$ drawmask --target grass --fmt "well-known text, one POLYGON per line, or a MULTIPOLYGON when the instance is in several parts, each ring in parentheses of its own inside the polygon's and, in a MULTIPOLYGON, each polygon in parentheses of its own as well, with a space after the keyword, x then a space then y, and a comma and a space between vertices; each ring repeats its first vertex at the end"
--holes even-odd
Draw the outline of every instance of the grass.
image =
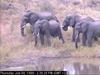
MULTIPOLYGON (((22 37, 20 33, 20 18, 23 12, 21 12, 15 15, 11 15, 7 14, 9 11, 2 11, 2 15, 3 13, 0 24, 1 26, 2 24, 2 28, 0 25, 0 29, 1 27, 3 30, 4 26, 9 26, 7 27, 9 28, 5 27, 5 31, 1 31, 1 37, 0 35, 1 40, 0 51, 0 64, 5 64, 9 61, 15 59, 23 59, 28 57, 33 58, 44 56, 46 56, 51 57, 56 56, 61 53, 64 52, 65 52, 67 56, 67 53, 71 53, 72 56, 86 56, 83 58, 78 59, 72 58, 67 59, 51 60, 50 62, 54 61, 53 62, 51 65, 47 60, 47 64, 43 64, 43 65, 47 65, 51 66, 51 70, 60 70, 66 63, 70 63, 75 61, 79 61, 85 63, 95 63, 99 64, 100 62, 96 59, 89 59, 87 58, 86 57, 91 57, 91 56, 96 55, 100 55, 100 41, 96 42, 93 43, 93 47, 89 48, 90 47, 84 47, 79 44, 79 48, 77 49, 76 50, 73 42, 71 42, 71 37, 72 31, 70 27, 67 32, 63 31, 62 30, 64 38, 66 42, 65 44, 62 44, 61 40, 60 40, 57 38, 52 38, 52 46, 50 47, 44 47, 38 46, 40 47, 34 47, 34 41, 31 33, 30 32, 30 27, 28 26, 26 27, 25 32, 27 35, 26 37, 22 37), (59 66, 62 66, 60 69, 59 66), (7 33, 4 35, 2 34, 7 33), (9 35, 8 33, 9 31, 9 35), (64 64, 61 64, 62 63, 64 64)), ((52 6, 54 7, 55 15, 58 17, 62 25, 62 22, 66 15, 72 13, 72 9, 74 9, 74 7, 73 6, 69 6, 67 7, 63 5, 55 6, 57 4, 52 4, 52 0, 51 2, 52 6)), ((96 19, 98 19, 100 17, 99 14, 100 12, 86 8, 85 10, 86 10, 85 14, 90 16, 96 19)), ((77 9, 75 9, 79 14, 83 14, 84 10, 79 8, 77 6, 77 9)), ((26 68, 30 67, 30 65, 28 66, 27 64, 26 68)), ((32 6, 34 7, 33 4, 32 6)), ((45 58, 44 60, 46 60, 45 58)))
POLYGON ((71 37, 70 32, 72 31, 67 31, 69 32, 63 32, 66 43, 65 44, 61 44, 63 43, 59 40, 57 39, 59 38, 52 38, 52 46, 50 47, 44 47, 38 46, 40 47, 34 47, 34 40, 32 41, 27 39, 30 39, 26 37, 26 38, 19 37, 14 39, 11 38, 11 40, 7 42, 6 40, 6 44, 2 44, 0 48, 0 61, 1 59, 0 63, 6 63, 7 60, 10 60, 18 58, 22 58, 28 55, 28 54, 32 54, 33 59, 35 56, 55 56, 60 52, 66 51, 70 52, 73 56, 90 56, 94 55, 98 54, 96 55, 100 54, 99 48, 100 49, 98 44, 94 45, 92 48, 86 47, 81 46, 81 44, 78 45, 80 45, 79 49, 75 49, 74 45, 75 44, 71 42, 71 40, 70 36, 71 37), (18 38, 19 39, 21 38, 24 40, 20 41, 20 39, 18 42, 18 38), (67 36, 68 34, 69 36, 67 36), (69 38, 70 40, 68 40, 69 38), (11 41, 13 42, 10 42, 11 41))

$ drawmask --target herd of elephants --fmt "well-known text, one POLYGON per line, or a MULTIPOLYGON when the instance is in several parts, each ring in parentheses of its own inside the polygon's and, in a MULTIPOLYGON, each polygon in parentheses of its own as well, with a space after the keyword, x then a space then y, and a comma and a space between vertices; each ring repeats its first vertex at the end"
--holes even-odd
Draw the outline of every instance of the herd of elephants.
POLYGON ((24 29, 27 23, 31 23, 30 24, 32 28, 32 32, 34 36, 35 40, 35 44, 33 45, 37 46, 38 41, 38 37, 39 37, 41 44, 41 45, 45 45, 44 44, 45 39, 47 44, 49 47, 51 44, 50 37, 58 37, 60 41, 61 39, 62 43, 65 43, 61 29, 65 31, 69 30, 68 29, 68 27, 72 27, 73 31, 72 36, 72 40, 75 44, 75 47, 78 48, 78 42, 80 42, 80 32, 82 35, 82 44, 83 46, 87 46, 91 47, 92 46, 92 42, 93 40, 96 41, 98 40, 98 37, 100 37, 100 20, 95 20, 92 18, 88 16, 84 16, 84 17, 77 14, 73 14, 65 16, 65 18, 61 26, 60 23, 56 16, 52 14, 49 12, 43 12, 39 13, 33 12, 29 10, 27 11, 26 12, 22 17, 21 22, 20 28, 21 26, 21 35, 24 36, 25 36, 24 31, 24 29), (45 35, 45 38, 44 37, 45 35))

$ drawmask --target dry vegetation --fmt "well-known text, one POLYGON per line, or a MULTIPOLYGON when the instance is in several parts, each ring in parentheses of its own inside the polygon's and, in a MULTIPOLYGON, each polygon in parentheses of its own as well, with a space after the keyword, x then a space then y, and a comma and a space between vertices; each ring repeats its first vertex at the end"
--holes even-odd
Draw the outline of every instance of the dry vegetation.
MULTIPOLYGON (((31 66, 30 63, 31 63, 30 59, 37 59, 40 57, 48 57, 63 56, 68 57, 66 56, 70 55, 77 58, 72 58, 56 59, 56 60, 54 59, 50 62, 53 64, 49 64, 49 67, 51 67, 45 70, 62 70, 64 65, 67 63, 72 63, 70 62, 78 61, 83 63, 87 63, 100 64, 100 59, 94 58, 92 58, 93 56, 100 57, 100 40, 97 41, 99 42, 94 42, 93 47, 90 48, 81 46, 81 43, 79 49, 76 50, 74 46, 74 43, 71 42, 71 35, 72 31, 69 27, 69 31, 65 32, 63 30, 64 39, 65 37, 66 43, 64 44, 62 44, 61 41, 58 40, 58 38, 53 38, 52 41, 52 46, 50 47, 44 47, 38 46, 40 47, 34 47, 34 41, 31 33, 30 32, 30 27, 27 25, 25 32, 27 35, 26 37, 22 37, 20 33, 20 19, 23 14, 25 10, 30 10, 40 12, 38 11, 43 11, 45 10, 50 11, 56 15, 61 22, 61 24, 66 15, 74 13, 77 13, 83 15, 87 15, 92 17, 95 19, 100 19, 100 12, 90 8, 85 8, 85 12, 82 5, 83 4, 74 6, 73 4, 68 5, 64 5, 63 3, 59 2, 61 0, 52 0, 54 1, 46 0, 25 0, 26 2, 21 2, 21 0, 4 0, 0 0, 1 3, 0 4, 5 3, 8 1, 12 2, 15 8, 13 9, 6 10, 0 9, 0 66, 6 64, 10 65, 10 64, 14 62, 8 63, 11 61, 15 60, 16 63, 18 59, 19 60, 22 60, 19 62, 23 62, 30 61, 26 66, 25 70, 27 70, 26 68, 31 66), (45 2, 49 3, 44 6, 45 2), (32 2, 29 2, 30 1, 32 2), (41 2, 42 1, 44 2, 41 2), (62 63, 64 64, 61 64, 62 63)), ((46 60, 47 66, 49 59, 43 59, 42 62, 44 64, 46 60)), ((32 69, 34 70, 33 67, 32 69)), ((33 61, 35 60, 31 60, 33 61)), ((28 70, 30 70, 29 68, 28 70)), ((43 71, 43 68, 42 69, 43 71)))

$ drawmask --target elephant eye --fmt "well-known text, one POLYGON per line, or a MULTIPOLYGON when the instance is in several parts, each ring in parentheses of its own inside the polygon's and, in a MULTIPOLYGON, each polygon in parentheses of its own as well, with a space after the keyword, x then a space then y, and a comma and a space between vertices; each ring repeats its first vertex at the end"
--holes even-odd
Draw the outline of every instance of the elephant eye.
POLYGON ((28 19, 26 19, 25 20, 28 24, 28 19))

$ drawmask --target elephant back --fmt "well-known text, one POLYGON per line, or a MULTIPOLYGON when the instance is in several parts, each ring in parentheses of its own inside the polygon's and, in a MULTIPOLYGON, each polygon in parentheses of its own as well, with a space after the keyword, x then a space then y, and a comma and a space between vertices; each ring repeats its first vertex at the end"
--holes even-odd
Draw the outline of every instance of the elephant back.
POLYGON ((42 27, 48 26, 49 24, 48 20, 44 19, 42 20, 37 20, 35 24, 35 26, 42 27))
POLYGON ((60 25, 57 21, 53 20, 51 20, 50 19, 49 24, 54 27, 60 26, 60 25))
POLYGON ((85 16, 81 16, 80 21, 82 20, 91 21, 91 22, 96 21, 94 19, 88 16, 84 15, 85 16))
POLYGON ((52 13, 48 12, 40 12, 39 14, 38 12, 39 18, 40 20, 44 19, 48 20, 48 21, 52 19, 56 19, 54 15, 52 13))
POLYGON ((33 14, 37 14, 31 11, 26 11, 24 15, 25 17, 29 17, 33 14))

